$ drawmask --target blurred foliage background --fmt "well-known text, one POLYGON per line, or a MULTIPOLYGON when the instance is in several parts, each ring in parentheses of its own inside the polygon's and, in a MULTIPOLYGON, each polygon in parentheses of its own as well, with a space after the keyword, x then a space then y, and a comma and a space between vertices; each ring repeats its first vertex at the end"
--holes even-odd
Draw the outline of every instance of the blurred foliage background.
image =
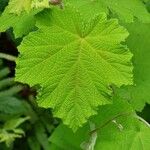
POLYGON ((39 86, 31 87, 28 86, 14 81, 15 68, 15 64, 14 59, 18 56, 17 45, 21 39, 14 41, 12 32, 10 30, 4 33, 0 33, 0 150, 21 150, 19 149, 27 150, 31 149, 32 150, 49 150, 50 148, 49 136, 50 136, 54 129, 59 123, 59 121, 53 117, 50 109, 45 109, 37 107, 35 97, 39 86))

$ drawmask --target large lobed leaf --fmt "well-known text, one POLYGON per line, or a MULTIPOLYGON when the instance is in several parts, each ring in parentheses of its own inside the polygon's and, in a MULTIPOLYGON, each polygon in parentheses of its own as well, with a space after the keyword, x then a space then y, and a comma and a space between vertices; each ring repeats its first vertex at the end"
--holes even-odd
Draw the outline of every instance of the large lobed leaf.
POLYGON ((70 126, 75 131, 80 126, 87 121, 90 116, 96 114, 96 107, 105 104, 110 103, 111 85, 112 83, 119 87, 124 84, 125 85, 132 84, 132 66, 130 60, 132 55, 125 45, 119 43, 123 42, 128 35, 128 32, 122 27, 118 23, 115 19, 108 20, 104 14, 98 15, 92 18, 86 19, 80 15, 80 13, 71 8, 66 7, 64 10, 55 9, 51 10, 46 10, 37 16, 38 21, 37 26, 39 30, 30 34, 23 41, 19 48, 20 56, 17 61, 16 80, 30 84, 32 86, 36 84, 41 84, 42 88, 38 96, 38 102, 39 106, 47 108, 52 107, 55 116, 63 119, 64 123, 70 126))

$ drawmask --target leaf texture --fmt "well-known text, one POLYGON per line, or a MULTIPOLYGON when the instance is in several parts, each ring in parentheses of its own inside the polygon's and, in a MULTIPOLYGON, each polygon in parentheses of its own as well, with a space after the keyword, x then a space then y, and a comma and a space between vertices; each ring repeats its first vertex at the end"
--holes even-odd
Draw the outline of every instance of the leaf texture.
POLYGON ((130 35, 127 40, 128 47, 132 50, 132 52, 134 55, 133 59, 134 69, 134 81, 135 85, 133 86, 127 86, 118 90, 117 92, 121 97, 127 100, 132 104, 133 108, 139 111, 141 111, 144 107, 145 103, 149 103, 150 105, 150 94, 149 89, 150 91, 150 84, 149 86, 150 80, 150 69, 149 71, 150 65, 150 42, 149 43, 150 35, 150 24, 143 24, 137 21, 135 23, 126 25, 127 28, 130 33, 130 35))
POLYGON ((80 9, 87 17, 91 16, 96 13, 102 12, 106 12, 108 15, 110 11, 111 12, 115 15, 119 17, 119 19, 125 22, 133 22, 134 20, 134 18, 138 18, 141 22, 147 23, 150 22, 150 15, 147 10, 145 5, 144 4, 141 0, 105 0, 81 0, 80 2, 76 0, 65 0, 66 2, 71 4, 80 9))
POLYGON ((14 13, 18 15, 19 15, 23 12, 21 11, 27 11, 28 13, 31 9, 31 4, 32 0, 10 0, 9 3, 9 13, 14 13))
POLYGON ((34 15, 40 11, 40 10, 33 11, 29 13, 30 14, 24 12, 20 15, 18 15, 10 13, 9 12, 10 9, 8 5, 5 10, 0 17, 0 32, 4 32, 8 29, 12 27, 16 38, 21 37, 28 34, 28 33, 34 29, 35 25, 35 20, 34 15))
POLYGON ((122 26, 121 27, 115 19, 107 20, 106 15, 104 14, 98 15, 92 18, 87 19, 81 16, 79 12, 67 6, 64 10, 56 9, 44 11, 37 16, 37 26, 39 30, 30 34, 23 41, 19 48, 20 56, 17 61, 16 78, 17 81, 25 82, 31 85, 40 84, 42 88, 38 96, 38 102, 39 106, 47 108, 53 108, 54 115, 60 118, 75 131, 76 131, 78 127, 85 123, 90 116, 96 114, 96 107, 105 104, 110 103, 110 96, 112 91, 110 87, 111 83, 117 86, 132 84, 132 65, 130 61, 132 55, 126 46, 121 44, 129 34, 122 26))
MULTIPOLYGON (((134 112, 128 102, 123 100, 118 97, 114 97, 114 103, 111 105, 107 105, 100 107, 100 109, 99 114, 95 117, 93 117, 91 121, 96 124, 96 132, 98 136, 96 142, 94 149, 95 150, 113 150, 111 149, 120 150, 149 150, 150 144, 149 142, 150 128, 145 124, 134 117, 134 112), (111 121, 114 117, 115 119, 117 123, 122 125, 122 130, 119 130, 119 129, 116 124, 115 124, 111 121), (109 124, 104 124, 109 121, 110 120, 109 124), (118 118, 115 118, 116 117, 116 116, 120 116, 118 118), (125 114, 123 115, 121 117, 121 114, 125 114)), ((84 141, 88 141, 91 135, 91 129, 90 131, 89 126, 87 123, 87 125, 80 129, 75 133, 74 133, 65 126, 63 125, 58 126, 50 138, 50 141, 58 147, 57 149, 61 149, 66 150, 70 149, 73 150, 81 150, 81 146, 84 141), (72 141, 76 141, 77 142, 72 142, 72 141)), ((92 150, 90 149, 86 148, 89 150, 92 150)))
POLYGON ((49 3, 48 0, 10 0, 9 4, 8 8, 9 6, 9 13, 18 14, 16 15, 21 15, 23 11, 24 12, 29 13, 31 12, 33 8, 47 8, 49 7, 49 3))

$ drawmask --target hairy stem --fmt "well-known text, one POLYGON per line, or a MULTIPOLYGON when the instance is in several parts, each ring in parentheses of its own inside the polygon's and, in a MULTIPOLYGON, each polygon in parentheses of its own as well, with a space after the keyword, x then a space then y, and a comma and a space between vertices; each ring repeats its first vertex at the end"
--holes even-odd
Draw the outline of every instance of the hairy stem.
POLYGON ((150 124, 145 120, 139 116, 135 116, 135 117, 145 124, 150 128, 150 124))
POLYGON ((15 61, 17 57, 7 54, 3 53, 0 53, 0 58, 5 59, 11 61, 15 61))

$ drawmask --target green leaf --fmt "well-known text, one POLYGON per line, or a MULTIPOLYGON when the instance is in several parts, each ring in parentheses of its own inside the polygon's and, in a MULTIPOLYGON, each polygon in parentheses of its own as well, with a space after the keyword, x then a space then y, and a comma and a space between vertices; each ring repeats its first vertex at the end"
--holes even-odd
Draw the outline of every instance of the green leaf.
POLYGON ((126 22, 133 22, 135 17, 139 19, 142 22, 146 22, 144 23, 150 22, 150 15, 146 9, 146 7, 141 0, 105 0, 83 0, 79 1, 75 0, 66 0, 66 2, 71 4, 78 8, 88 17, 93 15, 94 14, 101 12, 107 12, 105 13, 109 14, 110 10, 113 14, 118 16, 120 20, 122 20, 126 22))
POLYGON ((12 143, 13 143, 16 138, 20 138, 23 136, 21 134, 11 133, 10 133, 5 130, 1 130, 0 128, 0 143, 3 142, 5 142, 7 147, 10 147, 12 143))
POLYGON ((127 101, 123 100, 119 97, 115 96, 114 99, 114 104, 109 106, 105 106, 100 109, 99 113, 102 112, 104 113, 102 115, 98 115, 92 120, 97 125, 99 129, 97 131, 98 136, 96 145, 95 146, 95 150, 99 150, 100 148, 103 150, 107 149, 126 150, 139 150, 143 149, 144 150, 148 150, 150 146, 149 140, 150 134, 150 128, 144 123, 139 120, 132 109, 131 105, 128 104, 127 101), (117 124, 113 123, 112 121, 108 124, 102 128, 100 128, 107 120, 111 120, 111 118, 115 118, 112 120, 116 120, 117 124), (119 128, 119 123, 122 127, 121 131, 119 128), (119 116, 120 117, 115 117, 115 116, 119 116))
MULTIPOLYGON (((121 150, 148 150, 150 146, 149 139, 150 132, 150 128, 145 124, 141 122, 134 116, 134 112, 131 107, 127 102, 123 100, 118 97, 114 97, 114 104, 110 105, 101 106, 100 109, 99 114, 95 117, 94 117, 89 121, 91 121, 96 124, 96 129, 92 133, 87 124, 84 128, 79 129, 76 133, 74 133, 65 126, 64 125, 60 125, 54 132, 50 138, 50 141, 54 144, 61 149, 66 150, 70 149, 73 150, 81 150, 82 148, 83 143, 87 142, 87 144, 90 144, 88 139, 90 139, 92 135, 96 132, 98 137, 97 138, 94 150, 112 150, 110 149, 121 150), (116 124, 115 122, 114 124, 114 120, 118 123, 116 124), (122 128, 119 127, 121 126, 122 128), (71 142, 74 141, 76 142, 71 142)), ((83 150, 93 150, 88 147, 87 148, 83 150)))
POLYGON ((129 34, 126 29, 119 25, 116 19, 107 20, 106 15, 102 14, 88 19, 82 17, 80 13, 71 8, 66 7, 64 10, 57 9, 47 10, 37 16, 38 21, 37 26, 39 30, 30 34, 29 36, 25 37, 20 47, 19 45, 20 56, 17 61, 16 80, 30 84, 32 86, 36 84, 41 84, 42 88, 38 96, 38 102, 39 106, 47 108, 52 108, 55 116, 63 119, 64 123, 70 126, 74 131, 84 123, 85 123, 90 116, 96 114, 96 107, 105 104, 110 103, 110 96, 112 91, 110 87, 111 83, 117 86, 132 84, 132 66, 130 60, 132 56, 127 47, 121 44, 129 34))
POLYGON ((0 127, 0 142, 5 142, 8 147, 13 143, 16 138, 20 138, 25 134, 23 130, 20 128, 17 127, 19 126, 27 120, 30 118, 28 117, 20 117, 18 118, 12 118, 12 119, 7 121, 1 129, 0 127))
POLYGON ((31 10, 31 4, 32 0, 10 0, 9 3, 9 13, 16 13, 14 14, 20 15, 23 10, 24 12, 24 10, 28 12, 31 10))
POLYGON ((147 126, 140 122, 135 120, 132 120, 135 122, 129 124, 125 123, 122 124, 122 125, 127 127, 123 130, 125 131, 120 131, 113 127, 108 126, 108 127, 101 131, 101 134, 99 131, 99 138, 97 139, 97 143, 95 147, 95 150, 99 150, 100 148, 103 150, 107 150, 105 149, 111 150, 109 149, 124 150, 144 150, 149 150, 150 145, 149 142, 150 128, 147 127, 147 126), (134 130, 128 129, 129 127, 127 126, 135 126, 135 128, 134 130), (111 130, 111 134, 110 132, 111 130))
POLYGON ((11 130, 15 129, 24 122, 25 122, 25 121, 30 119, 30 117, 22 117, 18 118, 14 118, 10 120, 9 120, 4 124, 4 128, 7 130, 11 130))
POLYGON ((10 97, 12 96, 8 97, 0 97, 0 113, 10 114, 8 115, 13 114, 21 114, 25 112, 26 111, 25 107, 21 101, 14 97, 10 97))
POLYGON ((60 150, 58 149, 67 150, 69 149, 74 150, 81 150, 81 146, 80 148, 81 143, 85 140, 88 140, 89 136, 89 130, 88 126, 87 126, 83 128, 81 128, 75 133, 70 129, 64 125, 62 124, 58 126, 50 137, 50 139, 49 137, 51 143, 55 145, 55 147, 57 147, 59 148, 55 150, 60 150))
POLYGON ((34 30, 35 26, 35 20, 34 15, 40 11, 40 10, 33 11, 29 13, 26 13, 24 12, 20 15, 19 16, 15 14, 9 13, 9 9, 10 9, 8 5, 5 10, 0 17, 0 32, 4 32, 5 31, 11 27, 13 28, 14 32, 16 38, 21 37, 28 34, 30 31, 34 30))
POLYGON ((55 144, 51 144, 51 150, 64 150, 59 148, 61 147, 57 147, 55 144))
POLYGON ((29 12, 32 11, 33 8, 49 8, 49 1, 47 0, 10 0, 9 4, 8 8, 9 6, 9 11, 8 11, 11 15, 11 13, 19 15, 21 15, 22 11, 23 12, 31 13, 29 12))
POLYGON ((150 41, 149 43, 150 35, 150 24, 143 24, 136 21, 134 24, 130 24, 126 25, 128 30, 129 30, 130 34, 129 38, 127 39, 127 43, 129 47, 134 55, 133 59, 134 67, 134 81, 135 85, 133 86, 127 86, 123 88, 122 88, 116 93, 118 94, 122 97, 127 100, 132 104, 133 108, 139 111, 141 111, 144 107, 145 103, 149 103, 150 105, 150 84, 149 86, 150 80, 150 69, 149 71, 150 65, 150 52, 149 54, 150 48, 150 41))
POLYGON ((146 3, 150 0, 140 0, 146 3))
POLYGON ((32 4, 31 7, 34 8, 49 8, 49 0, 32 0, 32 4))
POLYGON ((15 118, 21 116, 31 116, 32 120, 32 123, 35 120, 34 113, 32 109, 28 103, 22 99, 19 99, 18 94, 18 93, 22 91, 23 87, 22 85, 16 85, 16 84, 13 78, 8 77, 10 72, 9 68, 7 68, 5 67, 0 65, 0 122, 4 122, 9 120, 13 118, 15 118))
MULTIPOLYGON (((72 130, 68 129, 66 126, 62 125, 58 126, 51 136, 49 140, 60 148, 64 150, 68 150, 68 148, 72 149, 73 150, 81 150, 81 145, 82 147, 83 143, 88 142, 90 138, 90 134, 91 130, 89 127, 89 126, 88 122, 84 127, 79 129, 76 133, 73 133, 72 130), (72 142, 72 141, 76 141, 77 142, 72 142)), ((114 103, 111 105, 100 106, 98 115, 95 116, 90 119, 89 122, 91 122, 95 124, 97 129, 98 128, 99 128, 105 124, 108 122, 108 126, 110 124, 109 128, 110 127, 114 124, 111 123, 112 120, 118 116, 120 116, 117 118, 125 118, 125 122, 124 120, 125 123, 130 116, 130 115, 134 113, 131 106, 125 101, 121 99, 118 97, 113 97, 113 99, 114 103)), ((96 130, 98 133, 98 131, 101 132, 103 131, 103 128, 96 130)), ((108 129, 109 133, 109 134, 113 134, 110 129, 108 129)))

